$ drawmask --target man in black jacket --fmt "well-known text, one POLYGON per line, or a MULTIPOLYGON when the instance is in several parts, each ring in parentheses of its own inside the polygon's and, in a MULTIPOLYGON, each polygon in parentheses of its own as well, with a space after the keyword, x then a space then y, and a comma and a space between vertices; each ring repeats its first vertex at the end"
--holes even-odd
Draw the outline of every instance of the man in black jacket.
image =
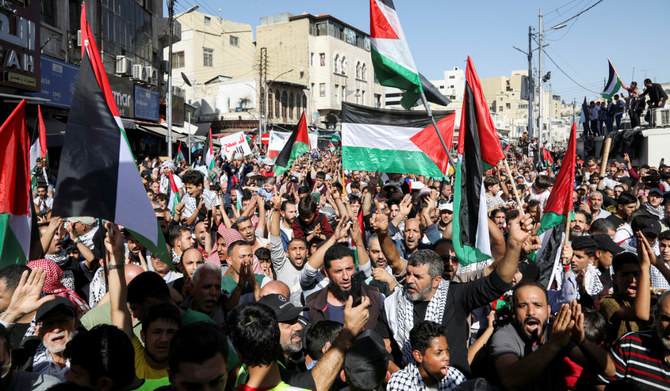
POLYGON ((645 79, 644 84, 645 84, 645 88, 644 92, 640 95, 640 99, 646 95, 649 95, 649 107, 663 108, 668 98, 667 94, 659 83, 652 83, 651 79, 645 79))

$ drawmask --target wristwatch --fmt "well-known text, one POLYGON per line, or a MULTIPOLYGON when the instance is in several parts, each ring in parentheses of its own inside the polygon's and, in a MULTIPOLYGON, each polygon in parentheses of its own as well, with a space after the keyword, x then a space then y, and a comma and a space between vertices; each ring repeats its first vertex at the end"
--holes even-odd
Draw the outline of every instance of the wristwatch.
POLYGON ((108 267, 109 270, 122 269, 125 267, 125 264, 109 264, 108 267))

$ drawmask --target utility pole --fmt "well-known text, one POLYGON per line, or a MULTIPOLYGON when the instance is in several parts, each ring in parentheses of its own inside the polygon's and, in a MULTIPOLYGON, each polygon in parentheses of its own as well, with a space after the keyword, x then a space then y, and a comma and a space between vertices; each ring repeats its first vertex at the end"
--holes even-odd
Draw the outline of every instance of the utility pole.
MULTIPOLYGON (((538 114, 538 128, 539 128, 537 140, 538 140, 538 152, 542 146, 543 118, 543 58, 542 54, 543 50, 543 18, 542 13, 540 8, 539 15, 539 44, 538 48, 539 56, 539 73, 538 77, 539 89, 539 98, 538 105, 539 109, 538 114)), ((539 152, 538 155, 539 158, 539 152)))
POLYGON ((174 24, 174 0, 169 0, 168 7, 168 30, 169 28, 168 43, 169 48, 168 57, 168 81, 166 103, 167 138, 167 153, 169 158, 173 159, 172 152, 172 59, 174 24))
POLYGON ((266 106, 265 102, 266 98, 265 89, 265 77, 267 70, 266 68, 267 64, 267 52, 265 47, 262 47, 260 52, 259 63, 259 93, 258 106, 259 110, 258 127, 258 139, 259 145, 261 145, 262 129, 262 122, 263 118, 266 113, 264 112, 266 106))
POLYGON ((533 27, 529 26, 528 47, 528 51, 527 55, 528 59, 528 87, 529 91, 528 100, 529 103, 528 108, 528 133, 529 137, 533 137, 534 134, 533 129, 533 110, 535 90, 535 85, 533 76, 532 63, 532 28, 533 27))

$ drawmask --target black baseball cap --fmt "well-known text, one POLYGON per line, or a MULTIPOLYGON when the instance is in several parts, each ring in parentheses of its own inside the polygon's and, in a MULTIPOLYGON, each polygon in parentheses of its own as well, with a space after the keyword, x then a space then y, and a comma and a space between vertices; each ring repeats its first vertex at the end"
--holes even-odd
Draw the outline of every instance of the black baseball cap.
POLYGON ((57 296, 52 300, 46 302, 40 306, 36 313, 35 320, 38 323, 47 315, 52 312, 59 310, 73 317, 77 316, 76 315, 76 310, 70 299, 63 297, 57 296))
POLYGON ((260 298, 257 303, 263 304, 271 308, 275 314, 279 322, 286 322, 298 318, 306 308, 304 307, 298 307, 291 303, 289 299, 282 295, 278 294, 270 294, 260 298))
POLYGON ((597 234, 590 236, 596 243, 598 250, 602 250, 607 251, 615 255, 620 253, 624 250, 614 242, 609 235, 605 234, 597 234))
POLYGON ((659 221, 655 218, 647 218, 646 220, 645 218, 641 232, 644 234, 648 234, 646 233, 652 234, 658 237, 661 231, 661 226, 659 221))

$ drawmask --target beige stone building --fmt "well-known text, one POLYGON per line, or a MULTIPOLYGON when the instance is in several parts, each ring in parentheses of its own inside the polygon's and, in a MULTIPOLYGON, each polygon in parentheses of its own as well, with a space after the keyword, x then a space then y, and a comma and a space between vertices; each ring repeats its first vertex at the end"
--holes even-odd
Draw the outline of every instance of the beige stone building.
MULTIPOLYGON (((195 11, 190 13, 176 16, 177 20, 181 25, 182 31, 181 41, 173 44, 172 67, 173 86, 185 88, 181 75, 182 71, 192 84, 203 84, 217 80, 244 79, 253 78, 257 72, 254 68, 256 54, 253 39, 253 30, 251 25, 227 20, 214 16, 195 11)), ((186 99, 193 98, 187 89, 186 99)), ((164 48, 164 54, 167 59, 168 48, 164 48)))
POLYGON ((383 87, 375 82, 373 68, 370 55, 370 43, 368 34, 330 15, 316 15, 306 14, 294 16, 286 13, 263 18, 256 30, 256 41, 257 51, 263 51, 267 53, 266 81, 268 96, 267 124, 296 123, 303 109, 307 112, 308 124, 322 128, 337 129, 340 123, 341 105, 343 101, 384 108, 383 87), (304 85, 304 94, 299 94, 294 88, 304 85))

